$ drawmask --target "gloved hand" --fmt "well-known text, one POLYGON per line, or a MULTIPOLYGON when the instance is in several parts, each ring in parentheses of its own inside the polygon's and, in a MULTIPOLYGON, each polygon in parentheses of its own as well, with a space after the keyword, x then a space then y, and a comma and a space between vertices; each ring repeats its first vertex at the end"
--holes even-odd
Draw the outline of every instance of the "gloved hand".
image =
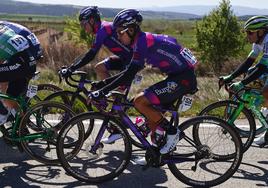
POLYGON ((69 68, 62 68, 60 71, 60 75, 65 78, 70 77, 72 74, 72 70, 69 68))
POLYGON ((231 75, 223 76, 219 77, 220 81, 222 80, 225 84, 229 83, 233 80, 233 76, 230 74, 231 75))
POLYGON ((244 87, 243 83, 240 81, 238 82, 236 82, 232 84, 231 85, 229 89, 234 92, 236 92, 240 90, 244 87))
POLYGON ((92 89, 93 90, 98 90, 102 88, 106 85, 104 81, 96 81, 91 83, 92 89))

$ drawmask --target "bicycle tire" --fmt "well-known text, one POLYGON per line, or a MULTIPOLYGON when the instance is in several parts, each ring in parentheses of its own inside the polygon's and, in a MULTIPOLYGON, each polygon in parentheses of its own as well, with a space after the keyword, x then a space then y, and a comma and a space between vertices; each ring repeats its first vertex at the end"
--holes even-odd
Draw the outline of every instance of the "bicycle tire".
MULTIPOLYGON (((87 112, 74 117, 66 123, 64 128, 60 132, 58 139, 57 146, 57 154, 60 161, 63 167, 68 174, 82 182, 93 183, 102 183, 110 180, 120 175, 127 166, 129 164, 132 151, 131 143, 127 132, 125 129, 114 117, 106 116, 104 114, 97 112, 87 112), (72 169, 71 162, 72 158, 68 157, 64 152, 63 146, 65 142, 64 140, 68 133, 74 125, 79 124, 84 121, 94 119, 94 122, 98 122, 97 119, 105 121, 105 118, 109 118, 109 121, 112 121, 114 125, 122 135, 122 139, 124 143, 125 149, 124 153, 120 153, 119 157, 122 157, 122 162, 120 162, 116 168, 112 170, 112 172, 107 174, 96 177, 97 170, 97 169, 102 167, 101 165, 99 166, 90 163, 91 159, 88 160, 84 157, 82 161, 86 161, 86 167, 81 167, 82 170, 78 170, 80 169, 78 165, 79 164, 78 160, 79 158, 78 154, 74 157, 75 161, 75 165, 72 169), (80 171, 84 170, 88 170, 84 168, 92 166, 94 173, 89 173, 90 175, 94 175, 95 177, 91 177, 87 174, 80 171)), ((113 160, 111 164, 106 161, 105 160, 105 164, 103 168, 107 167, 112 168, 111 166, 115 164, 113 160)), ((82 140, 80 147, 80 149, 84 143, 85 145, 86 140, 82 140)), ((104 159, 108 160, 112 158, 112 156, 108 156, 104 159)), ((95 163, 100 162, 101 159, 98 159, 95 163)), ((94 123, 93 128, 98 127, 94 123)), ((81 153, 86 152, 81 149, 81 151, 81 153)), ((105 145, 104 148, 107 146, 109 147, 111 145, 105 145)), ((119 149, 117 147, 113 149, 119 149)), ((117 161, 119 159, 116 157, 117 161)), ((105 154, 108 152, 104 152, 105 154)))
MULTIPOLYGON (((246 137, 247 138, 245 142, 244 139, 242 139, 243 149, 243 152, 246 152, 248 150, 252 143, 255 137, 256 131, 256 125, 254 117, 251 111, 245 107, 244 107, 241 112, 245 118, 246 122, 246 125, 248 122, 248 130, 244 130, 240 128, 234 124, 230 126, 234 126, 241 136, 241 139, 242 137, 244 138, 246 137)), ((216 109, 219 109, 223 107, 226 109, 229 107, 230 108, 238 109, 239 103, 231 100, 226 100, 224 101, 219 101, 211 104, 204 108, 199 114, 200 116, 207 115, 214 115, 212 114, 215 109, 215 114, 219 112, 216 109)), ((219 118, 226 120, 226 116, 225 118, 226 113, 224 112, 225 114, 219 118)), ((195 129, 195 131, 198 131, 198 125, 195 129)), ((198 137, 196 137, 196 138, 198 142, 198 137)))
MULTIPOLYGON (((179 169, 174 163, 172 164, 168 164, 168 166, 173 175, 179 180, 188 185, 196 187, 210 187, 218 185, 224 182, 232 176, 237 170, 241 162, 243 154, 242 149, 242 145, 241 140, 237 132, 234 128, 230 126, 224 121, 218 118, 211 116, 197 116, 199 117, 192 118, 182 123, 179 127, 181 131, 185 131, 188 128, 190 128, 189 132, 193 132, 192 131, 190 127, 191 126, 195 126, 196 124, 205 123, 212 122, 210 123, 216 124, 223 128, 231 135, 231 139, 230 140, 228 140, 233 142, 235 147, 236 153, 230 166, 223 175, 222 175, 215 179, 209 180, 205 177, 205 173, 201 173, 203 174, 196 177, 201 179, 204 175, 204 180, 198 180, 194 179, 194 174, 193 173, 197 172, 197 169, 193 170, 194 169, 186 169, 186 165, 182 163, 182 168, 179 169)), ((200 162, 200 169, 202 170, 204 169, 208 171, 206 172, 211 172, 210 169, 200 162)), ((216 161, 217 161, 217 157, 216 159, 212 154, 212 159, 216 161)), ((226 161, 224 162, 228 163, 231 161, 226 161)), ((219 162, 222 163, 221 159, 219 162)), ((210 165, 208 162, 208 166, 210 165)), ((180 148, 177 149, 180 150, 180 148)), ((224 167, 223 170, 225 170, 224 167)), ((181 142, 180 140, 179 143, 181 142)))
POLYGON ((18 134, 20 138, 24 138, 28 137, 28 139, 22 140, 20 143, 26 153, 34 159, 42 163, 50 165, 58 164, 60 162, 57 158, 56 151, 54 156, 53 154, 53 150, 51 156, 45 156, 48 149, 52 149, 48 146, 52 145, 56 145, 56 141, 58 133, 67 121, 76 114, 67 106, 63 104, 50 101, 42 101, 29 109, 23 117, 19 126, 18 130, 18 134), (53 128, 50 124, 43 127, 43 126, 50 121, 50 119, 45 119, 41 122, 41 118, 38 115, 42 116, 49 112, 48 109, 52 109, 51 114, 48 115, 48 118, 53 118, 54 115, 57 119, 55 120, 51 120, 51 125, 54 121, 56 123, 53 128), (44 137, 40 138, 36 143, 35 139, 31 140, 31 136, 38 134, 42 134, 45 133, 44 135, 48 137, 48 139, 44 137), (57 114, 54 112, 64 112, 63 116, 57 114), (34 124, 33 120, 34 122, 35 113, 38 118, 34 124), (41 149, 41 146, 47 146, 46 150, 41 149), (42 145, 42 141, 46 143, 42 145), (34 144, 31 147, 30 144, 34 144), (45 123, 40 125, 40 123, 45 123), (39 112, 44 112, 44 114, 42 113, 39 112), (52 134, 54 135, 49 135, 52 134))

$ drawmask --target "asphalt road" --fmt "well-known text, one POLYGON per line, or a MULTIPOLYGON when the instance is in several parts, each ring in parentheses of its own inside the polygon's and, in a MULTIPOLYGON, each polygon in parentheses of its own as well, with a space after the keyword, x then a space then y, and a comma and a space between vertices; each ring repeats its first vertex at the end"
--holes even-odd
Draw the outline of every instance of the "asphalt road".
MULTIPOLYGON (((4 143, 1 137, 0 142, 1 153, 0 151, 0 187, 16 187, 20 188, 27 187, 43 187, 47 188, 78 187, 107 187, 111 188, 120 187, 134 188, 145 187, 170 187, 168 188, 189 187, 177 180, 171 173, 166 166, 159 169, 151 168, 143 172, 141 167, 137 165, 131 164, 128 167, 120 177, 112 181, 99 185, 92 185, 84 184, 69 176, 65 172, 60 166, 46 166, 30 159, 26 154, 22 153, 17 150, 12 148, 4 143)), ((244 187, 242 188, 251 187, 268 187, 268 152, 267 148, 260 148, 253 146, 244 154, 243 162, 240 166, 239 170, 235 173, 233 177, 218 187, 244 187)), ((133 157, 135 157, 142 154, 143 152, 134 149, 133 157)))

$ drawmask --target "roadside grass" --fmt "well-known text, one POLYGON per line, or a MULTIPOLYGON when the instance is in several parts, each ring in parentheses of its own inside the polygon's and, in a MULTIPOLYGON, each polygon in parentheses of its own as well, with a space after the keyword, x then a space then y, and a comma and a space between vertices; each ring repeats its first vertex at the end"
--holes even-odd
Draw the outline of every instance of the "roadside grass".
MULTIPOLYGON (((191 109, 185 112, 181 113, 181 117, 189 117, 196 116, 203 108, 212 103, 221 100, 228 98, 228 94, 223 89, 218 92, 218 79, 215 77, 198 77, 198 86, 199 90, 196 94, 192 96, 194 100, 193 105, 191 109)), ((130 91, 129 96, 130 99, 136 96, 137 94, 155 83, 164 79, 163 75, 156 72, 149 68, 147 68, 139 73, 143 78, 140 84, 133 84, 130 91)), ((69 90, 73 91, 75 89, 69 87, 65 82, 59 83, 59 79, 57 73, 49 69, 44 68, 40 70, 41 74, 40 79, 30 82, 35 85, 43 83, 47 83, 56 85, 65 90, 69 90)), ((134 109, 130 109, 129 112, 132 115, 138 115, 139 113, 134 109)), ((49 94, 47 93, 42 93, 43 97, 49 94)))

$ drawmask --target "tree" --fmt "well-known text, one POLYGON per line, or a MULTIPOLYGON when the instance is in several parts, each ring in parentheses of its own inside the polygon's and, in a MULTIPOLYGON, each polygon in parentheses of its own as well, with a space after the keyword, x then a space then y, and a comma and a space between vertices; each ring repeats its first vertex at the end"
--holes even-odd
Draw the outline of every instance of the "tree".
POLYGON ((88 45, 86 46, 91 47, 91 43, 92 44, 94 39, 93 35, 90 35, 86 33, 84 29, 82 29, 78 20, 76 16, 75 18, 67 18, 66 21, 66 25, 64 29, 64 31, 68 33, 69 39, 70 39, 78 43, 82 43, 88 45))
POLYGON ((206 62, 208 66, 212 67, 215 73, 220 73, 225 61, 232 57, 237 57, 243 48, 245 43, 244 37, 241 31, 241 27, 239 23, 237 18, 231 9, 230 0, 223 0, 218 7, 211 12, 200 21, 196 23, 196 30, 197 46, 200 51, 201 55, 201 60, 204 64, 206 62))

